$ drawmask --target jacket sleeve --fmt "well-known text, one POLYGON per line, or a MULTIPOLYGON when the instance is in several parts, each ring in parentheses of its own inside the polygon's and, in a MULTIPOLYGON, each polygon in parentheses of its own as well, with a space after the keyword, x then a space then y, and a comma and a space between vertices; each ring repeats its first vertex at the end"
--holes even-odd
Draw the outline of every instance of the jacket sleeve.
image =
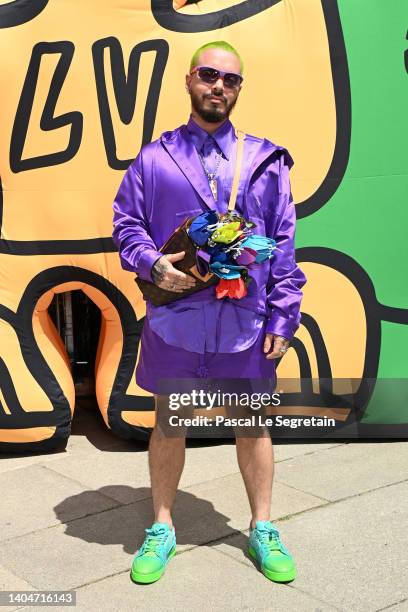
POLYGON ((113 204, 113 227, 112 238, 119 251, 122 268, 135 273, 142 279, 152 281, 151 270, 154 264, 162 255, 157 249, 155 244, 148 232, 148 226, 144 196, 141 160, 140 153, 135 160, 128 168, 124 176, 113 204))
POLYGON ((289 168, 282 155, 279 163, 280 167, 278 179, 278 204, 277 211, 278 215, 273 236, 277 247, 270 261, 270 271, 266 289, 267 293, 266 299, 269 315, 265 332, 283 336, 288 339, 292 339, 300 324, 300 306, 303 294, 301 288, 306 282, 306 277, 296 263, 295 258, 295 248, 294 241, 295 237, 296 215, 295 207, 292 196, 289 175, 289 168))

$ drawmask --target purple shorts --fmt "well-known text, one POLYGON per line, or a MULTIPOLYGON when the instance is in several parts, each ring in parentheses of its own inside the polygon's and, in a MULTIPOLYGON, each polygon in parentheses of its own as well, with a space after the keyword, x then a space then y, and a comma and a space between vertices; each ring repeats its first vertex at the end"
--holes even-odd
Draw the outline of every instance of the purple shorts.
POLYGON ((232 353, 215 353, 207 352, 203 354, 193 352, 167 344, 156 333, 152 331, 146 318, 143 327, 139 360, 136 370, 136 382, 142 388, 154 394, 163 394, 163 388, 160 380, 166 379, 170 380, 191 379, 200 380, 211 379, 224 380, 227 388, 228 379, 241 379, 240 383, 246 381, 252 391, 263 392, 269 392, 275 388, 276 382, 275 359, 266 359, 263 350, 263 346, 265 335, 265 327, 261 329, 257 339, 253 345, 244 351, 232 353))

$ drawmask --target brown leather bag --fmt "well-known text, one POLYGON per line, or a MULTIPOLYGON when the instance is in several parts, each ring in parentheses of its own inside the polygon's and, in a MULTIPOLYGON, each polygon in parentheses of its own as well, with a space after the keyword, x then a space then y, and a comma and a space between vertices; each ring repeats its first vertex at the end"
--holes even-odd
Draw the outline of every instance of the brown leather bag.
MULTIPOLYGON (((209 272, 204 276, 201 275, 197 267, 196 253, 199 248, 193 242, 188 235, 187 230, 192 221, 196 217, 190 217, 179 226, 159 250, 162 254, 170 254, 185 251, 185 255, 183 259, 173 264, 175 268, 195 278, 196 282, 195 286, 182 292, 176 292, 160 288, 155 283, 141 279, 136 276, 135 280, 145 299, 150 301, 154 306, 160 306, 185 297, 196 292, 218 283, 219 277, 209 272)), ((228 211, 234 210, 239 182, 243 153, 243 142, 245 138, 245 133, 239 130, 235 130, 238 139, 237 146, 237 151, 234 175, 228 207, 228 211)))

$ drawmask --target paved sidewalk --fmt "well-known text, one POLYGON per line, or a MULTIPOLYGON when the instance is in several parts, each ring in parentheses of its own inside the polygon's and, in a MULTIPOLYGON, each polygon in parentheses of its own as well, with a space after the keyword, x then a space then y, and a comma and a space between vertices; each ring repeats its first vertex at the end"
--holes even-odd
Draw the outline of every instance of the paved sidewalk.
MULTIPOLYGON (((268 581, 255 567, 246 550, 250 510, 236 460, 234 440, 188 440, 185 468, 177 497, 174 516, 179 546, 162 579, 151 585, 132 584, 129 574, 132 558, 144 537, 144 529, 152 523, 146 443, 117 440, 105 427, 97 410, 78 406, 66 451, 33 456, 0 455, 0 590, 76 590, 77 611, 177 610, 262 610, 307 612, 346 611, 408 611, 408 442, 327 442, 306 444, 276 441, 272 519, 278 524, 284 542, 294 556, 298 570, 297 580, 284 586, 268 581)), ((34 611, 39 607, 20 607, 0 609, 34 611)), ((75 609, 48 606, 48 610, 75 609)))

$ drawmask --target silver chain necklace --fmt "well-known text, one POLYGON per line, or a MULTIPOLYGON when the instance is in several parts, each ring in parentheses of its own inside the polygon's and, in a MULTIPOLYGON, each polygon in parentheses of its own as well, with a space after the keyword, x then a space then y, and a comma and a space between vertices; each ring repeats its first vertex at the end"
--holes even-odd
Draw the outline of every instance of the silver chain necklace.
POLYGON ((199 151, 198 153, 199 157, 203 167, 205 173, 209 182, 209 185, 215 201, 217 201, 217 192, 218 194, 217 185, 217 179, 215 178, 221 161, 222 155, 216 152, 218 159, 215 170, 212 173, 208 172, 207 168, 205 167, 204 160, 199 151))

